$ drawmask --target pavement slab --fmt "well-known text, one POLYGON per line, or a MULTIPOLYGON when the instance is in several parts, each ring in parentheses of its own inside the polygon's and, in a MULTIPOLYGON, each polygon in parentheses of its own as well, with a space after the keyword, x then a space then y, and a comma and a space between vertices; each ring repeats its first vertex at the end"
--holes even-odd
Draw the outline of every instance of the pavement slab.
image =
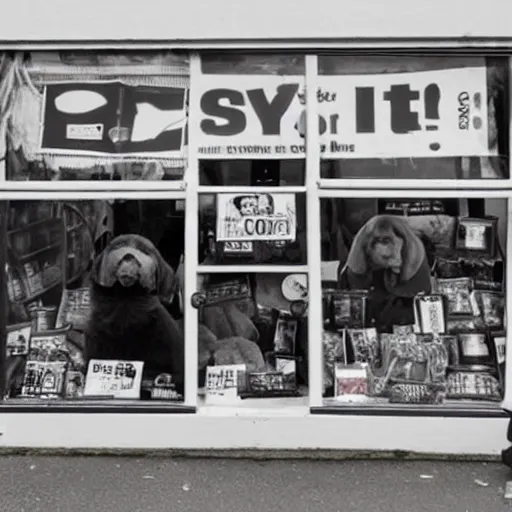
POLYGON ((512 471, 497 463, 415 461, 361 461, 267 460, 221 459, 81 456, 2 456, 0 460, 0 512, 214 512, 257 512, 278 510, 284 512, 497 512, 512 511, 512 501, 504 498, 506 482, 512 479, 512 471))

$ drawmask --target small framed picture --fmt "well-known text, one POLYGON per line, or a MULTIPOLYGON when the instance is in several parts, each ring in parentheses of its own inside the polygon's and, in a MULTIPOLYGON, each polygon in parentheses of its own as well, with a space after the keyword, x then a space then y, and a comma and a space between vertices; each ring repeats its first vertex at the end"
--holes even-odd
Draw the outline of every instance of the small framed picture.
POLYGON ((478 218, 460 217, 457 223, 455 244, 456 249, 479 252, 494 257, 496 249, 497 217, 488 217, 482 219, 478 218))
POLYGON ((485 333, 458 333, 460 360, 461 364, 466 365, 472 365, 476 364, 485 365, 491 363, 491 353, 487 337, 485 333))
POLYGON ((349 291, 341 290, 333 294, 331 301, 333 324, 335 328, 351 328, 360 329, 366 327, 366 315, 368 292, 363 290, 357 291, 349 291))
POLYGON ((7 327, 6 353, 8 357, 27 355, 29 351, 32 327, 31 322, 27 322, 25 323, 15 324, 7 327))
POLYGON ((446 331, 446 300, 444 296, 440 294, 434 295, 421 295, 416 297, 414 301, 415 313, 421 333, 428 334, 444 334, 446 331))
POLYGON ((472 278, 451 278, 449 279, 437 279, 437 293, 446 297, 448 304, 448 315, 474 315, 475 313, 471 299, 471 292, 473 291, 474 285, 472 278))
POLYGON ((293 355, 295 352, 296 337, 298 326, 298 319, 279 318, 277 321, 274 338, 274 349, 275 353, 293 355))

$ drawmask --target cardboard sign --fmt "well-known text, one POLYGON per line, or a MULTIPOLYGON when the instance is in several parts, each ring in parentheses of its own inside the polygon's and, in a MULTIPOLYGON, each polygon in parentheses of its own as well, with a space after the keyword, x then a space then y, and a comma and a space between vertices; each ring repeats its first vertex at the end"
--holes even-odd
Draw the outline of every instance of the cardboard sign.
POLYGON ((220 404, 229 404, 241 400, 239 395, 241 380, 245 376, 246 368, 245 364, 239 365, 230 365, 208 366, 206 373, 205 396, 205 404, 209 405, 220 404))
POLYGON ((178 87, 147 87, 129 86, 121 82, 112 82, 56 83, 45 86, 43 122, 40 138, 41 153, 84 155, 107 155, 111 157, 136 156, 162 158, 183 158, 182 149, 184 144, 186 120, 186 89, 178 87))
POLYGON ((7 326, 6 352, 7 356, 16 356, 27 355, 29 351, 32 328, 31 321, 23 323, 7 326))
POLYGON ((139 361, 101 360, 93 359, 89 362, 84 392, 84 396, 109 397, 119 399, 139 399, 142 379, 142 374, 144 363, 139 361))
MULTIPOLYGON (((469 156, 482 156, 496 153, 496 149, 490 150, 488 140, 487 80, 485 66, 398 73, 332 76, 319 75, 317 95, 319 118, 318 122, 322 157, 332 159, 469 156)), ((199 155, 202 159, 234 159, 305 158, 305 113, 304 76, 246 75, 206 75, 192 76, 192 83, 196 90, 198 119, 191 119, 192 136, 198 141, 199 155)))
POLYGON ((281 241, 295 241, 296 235, 296 215, 295 194, 246 193, 248 194, 217 194, 217 216, 216 241, 266 241, 270 240, 281 241))

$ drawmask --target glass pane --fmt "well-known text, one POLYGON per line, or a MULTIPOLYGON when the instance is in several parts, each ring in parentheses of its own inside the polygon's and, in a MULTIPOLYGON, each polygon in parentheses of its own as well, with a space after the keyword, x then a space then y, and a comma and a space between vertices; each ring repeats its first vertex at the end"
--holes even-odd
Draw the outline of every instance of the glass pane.
POLYGON ((321 201, 324 377, 324 404, 364 407, 382 407, 411 405, 457 407, 498 407, 503 395, 505 371, 505 290, 507 202, 503 199, 385 199, 325 199, 321 201))
POLYGON ((307 311, 293 307, 306 299, 308 286, 306 274, 229 274, 199 275, 199 288, 204 300, 199 312, 199 405, 225 405, 281 407, 289 405, 307 405, 307 385, 308 381, 307 356, 307 311))
POLYGON ((457 179, 508 179, 509 129, 508 58, 475 56, 360 55, 356 56, 319 56, 318 96, 320 116, 319 126, 322 149, 322 178, 390 178, 457 179))
MULTIPOLYGON (((244 181, 250 181, 250 176, 235 162, 242 160, 281 160, 303 159, 305 154, 304 139, 304 82, 305 60, 303 55, 240 55, 208 54, 203 56, 201 74, 193 77, 198 105, 194 105, 198 118, 191 120, 192 132, 198 147, 200 159, 214 160, 224 168, 223 185, 230 185, 244 174, 244 181), (240 171, 234 175, 223 160, 233 160, 233 169, 240 171)), ((293 168, 284 163, 272 172, 283 173, 282 179, 296 183, 301 180, 300 167, 296 178, 285 177, 293 168)), ((202 170, 201 183, 209 180, 202 170)))
POLYGON ((5 230, 1 237, 7 241, 1 254, 6 268, 6 287, 0 291, 7 303, 7 337, 3 340, 7 358, 5 368, 6 400, 74 399, 91 400, 98 398, 144 400, 163 399, 181 402, 184 382, 184 348, 182 283, 184 244, 184 205, 182 201, 171 200, 83 201, 5 201, 1 204, 5 230))
POLYGON ((306 194, 279 194, 256 193, 250 194, 224 193, 222 194, 201 194, 199 198, 199 265, 236 265, 259 264, 303 265, 307 263, 306 206, 306 194))
POLYGON ((187 109, 189 78, 188 56, 166 52, 84 52, 31 52, 28 56, 4 54, 0 71, 0 84, 6 92, 4 100, 8 106, 4 123, 8 123, 6 142, 7 156, 3 171, 8 180, 179 180, 183 178, 187 144, 187 109))

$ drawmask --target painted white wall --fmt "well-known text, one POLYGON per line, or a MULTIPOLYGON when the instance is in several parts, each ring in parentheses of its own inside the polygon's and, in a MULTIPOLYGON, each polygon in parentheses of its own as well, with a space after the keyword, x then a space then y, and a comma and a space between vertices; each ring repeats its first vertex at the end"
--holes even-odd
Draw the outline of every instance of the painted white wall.
POLYGON ((46 0, 42 2, 31 0, 2 1, 2 19, 11 21, 2 24, 0 42, 75 41, 83 40, 104 41, 126 41, 147 40, 173 42, 200 40, 302 39, 403 38, 510 38, 512 34, 512 2, 508 0, 488 0, 484 3, 464 0, 431 0, 424 2, 405 0, 279 0, 242 1, 238 0, 143 0, 46 0))
POLYGON ((102 449, 182 449, 187 450, 229 449, 334 450, 365 451, 388 451, 399 450, 420 453, 465 455, 499 455, 502 449, 508 446, 506 439, 507 419, 480 419, 417 417, 339 416, 307 416, 308 409, 275 415, 267 412, 235 415, 233 411, 229 414, 165 415, 121 414, 19 414, 3 413, 0 418, 0 447, 102 449))

